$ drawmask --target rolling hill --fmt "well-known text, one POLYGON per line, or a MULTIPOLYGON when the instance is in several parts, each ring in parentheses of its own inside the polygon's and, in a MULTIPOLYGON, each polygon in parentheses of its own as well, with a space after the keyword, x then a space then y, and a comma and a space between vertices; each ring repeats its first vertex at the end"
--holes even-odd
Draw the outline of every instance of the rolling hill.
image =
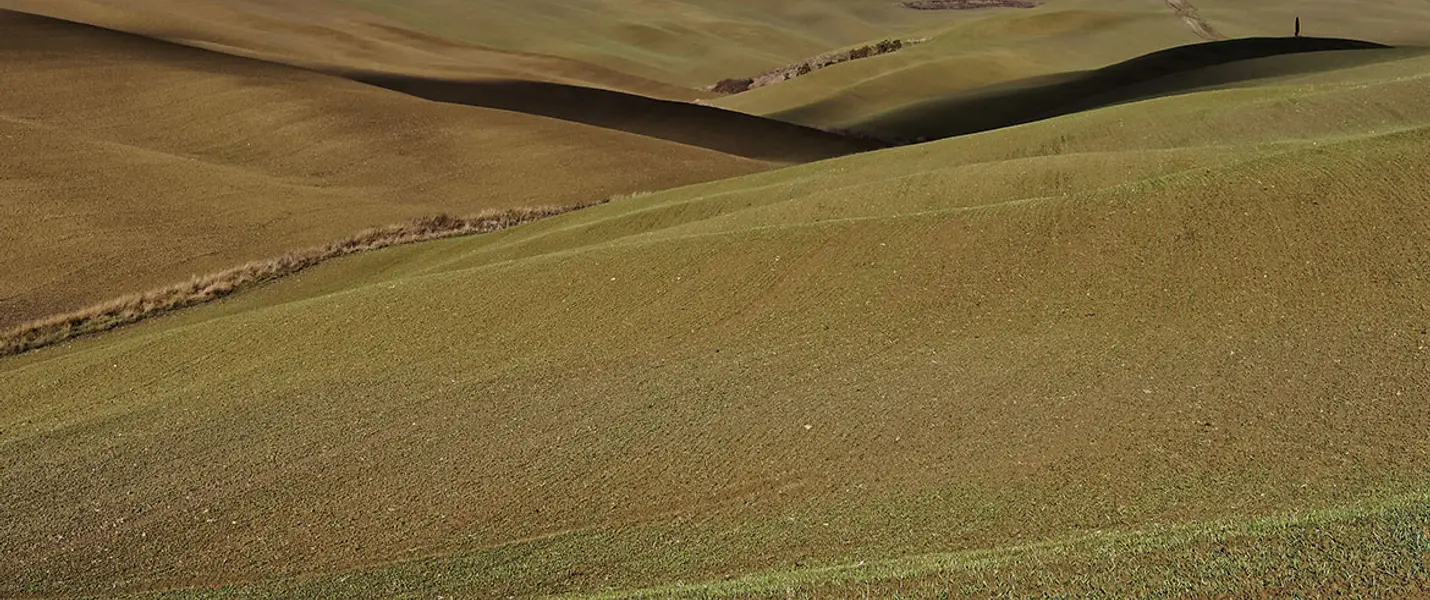
POLYGON ((870 2, 866 0, 787 0, 772 3, 759 0, 689 0, 614 2, 606 0, 533 0, 519 4, 495 0, 419 0, 400 2, 385 0, 340 0, 347 5, 381 15, 412 28, 442 36, 508 50, 561 56, 692 89, 708 86, 724 78, 746 76, 835 48, 891 35, 924 25, 958 18, 956 12, 907 10, 894 2, 870 2))
POLYGON ((1210 42, 1160 51, 1100 69, 1017 80, 910 105, 849 126, 853 130, 871 136, 888 139, 923 140, 958 136, 1003 128, 1121 103, 1286 76, 1300 72, 1317 72, 1422 54, 1421 50, 1402 50, 1368 42, 1330 38, 1295 37, 1291 38, 1243 38, 1210 42))
MULTIPOLYGON (((934 101, 955 104, 1023 82, 1022 88, 1037 88, 1051 79, 1065 78, 1175 46, 1204 41, 1167 3, 1136 0, 1058 0, 1030 10, 967 11, 967 16, 948 23, 934 24, 904 37, 925 37, 929 40, 900 52, 834 66, 794 80, 714 101, 715 105, 817 127, 851 129, 900 117, 934 101)), ((1193 2, 1197 13, 1213 31, 1236 38, 1289 36, 1297 16, 1302 17, 1308 37, 1355 39, 1396 46, 1423 46, 1430 37, 1430 8, 1413 0, 1350 5, 1344 2, 1193 2)), ((1312 60, 1292 70, 1334 67, 1312 60)), ((1276 67, 1267 72, 1273 74, 1290 67, 1276 67)))
POLYGON ((1117 103, 1012 127, 700 183, 595 207, 488 235, 414 245, 346 258, 214 304, 0 362, 0 595, 171 598, 366 597, 740 597, 1241 596, 1409 594, 1430 588, 1430 370, 1430 176, 1430 56, 1407 49, 1366 62, 1323 51, 1190 70, 1183 94, 1117 103), (1257 77, 1215 86, 1229 70, 1257 77), (1308 69, 1318 57, 1339 68, 1308 69))
MULTIPOLYGON (((0 328, 353 234, 360 229, 444 212, 587 203, 613 195, 669 188, 867 149, 869 144, 744 114, 541 79, 463 79, 459 86, 531 85, 602 98, 551 117, 521 113, 520 91, 500 97, 508 110, 435 101, 370 85, 340 75, 241 57, 78 23, 14 12, 0 12, 0 71, 8 83, 0 94, 0 128, 8 141, 0 160, 7 177, 0 184, 0 215, 11 233, 0 240, 7 267, 0 275, 0 328)), ((399 75, 411 85, 453 85, 418 71, 399 75)))
POLYGON ((461 79, 535 80, 604 88, 663 98, 692 99, 703 96, 689 90, 575 60, 551 56, 500 50, 420 33, 366 11, 349 9, 333 0, 314 0, 298 3, 263 0, 190 0, 179 11, 169 2, 157 0, 69 0, 60 4, 43 0, 0 0, 0 8, 80 23, 263 60, 320 69, 373 71, 461 79))

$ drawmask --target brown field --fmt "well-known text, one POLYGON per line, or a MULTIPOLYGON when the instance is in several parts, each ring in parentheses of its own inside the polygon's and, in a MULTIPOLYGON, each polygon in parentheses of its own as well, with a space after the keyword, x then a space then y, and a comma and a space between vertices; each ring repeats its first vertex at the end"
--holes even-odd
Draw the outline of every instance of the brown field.
POLYGON ((323 69, 375 71, 452 78, 515 79, 556 82, 628 91, 650 96, 686 99, 699 97, 699 93, 584 62, 547 55, 505 51, 416 32, 369 12, 350 9, 334 0, 277 1, 271 0, 190 0, 181 11, 175 11, 171 3, 159 0, 68 0, 62 4, 45 0, 0 0, 0 8, 6 8, 269 61, 323 69))
MULTIPOLYGON (((0 328, 345 236, 363 228, 437 213, 585 203, 615 194, 664 188, 771 168, 771 164, 831 156, 869 147, 815 131, 715 109, 571 86, 570 93, 603 94, 600 103, 584 102, 561 120, 511 111, 436 102, 314 72, 41 17, 0 12, 0 71, 6 80, 0 124, 8 143, 3 159, 8 176, 0 185, 0 217, 19 234, 0 239, 8 268, 0 273, 0 328), (575 122, 590 114, 595 127, 575 122), (718 146, 723 152, 681 142, 718 146)), ((518 90, 501 98, 508 109, 532 93, 518 90)), ((464 86, 502 85, 474 80, 464 86)))

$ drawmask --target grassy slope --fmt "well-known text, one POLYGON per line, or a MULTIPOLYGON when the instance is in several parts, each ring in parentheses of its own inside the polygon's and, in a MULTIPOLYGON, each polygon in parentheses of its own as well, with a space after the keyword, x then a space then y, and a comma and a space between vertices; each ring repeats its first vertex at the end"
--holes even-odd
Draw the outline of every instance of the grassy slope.
POLYGON ((1266 35, 1281 36, 1292 35, 1296 17, 1302 18, 1303 35, 1365 39, 1392 45, 1426 45, 1430 38, 1430 7, 1413 0, 1395 0, 1365 4, 1350 4, 1333 0, 1278 0, 1266 2, 1247 3, 1230 0, 1200 0, 1195 2, 1204 18, 1211 22, 1226 35, 1237 37, 1266 35))
MULTIPOLYGON (((1134 56, 1200 40, 1164 3, 1135 0, 1062 0, 1031 10, 976 12, 949 25, 935 27, 926 33, 932 41, 896 54, 841 65, 789 82, 718 100, 720 106, 820 127, 856 128, 921 102, 944 97, 951 102, 979 88, 1024 79, 1098 68, 1134 56)), ((1395 45, 1422 45, 1430 40, 1430 10, 1416 0, 1401 0, 1364 6, 1342 2, 1192 2, 1215 27, 1233 37, 1290 35, 1295 15, 1302 15, 1307 35, 1360 39, 1395 45)))
POLYGON ((1430 216, 1428 58, 1414 58, 1125 105, 995 132, 807 165, 618 202, 485 237, 432 243, 347 259, 236 299, 96 339, 0 362, 0 524, 0 593, 114 593, 271 580, 231 591, 246 595, 525 595, 653 587, 765 573, 697 593, 736 593, 792 586, 835 594, 898 589, 1089 593, 1097 589, 1182 594, 1426 585, 1425 491, 1430 483, 1430 380, 1424 368, 1430 348, 1430 216), (896 580, 847 575, 862 560, 896 580), (1115 569, 1118 577, 1072 577, 1090 565, 1115 569))
POLYGON ((676 0, 672 1, 532 0, 516 4, 500 0, 341 0, 348 5, 369 10, 413 28, 452 38, 506 49, 568 57, 656 80, 691 87, 708 86, 723 78, 750 76, 771 68, 854 43, 899 33, 910 27, 947 20, 949 13, 906 10, 894 3, 859 0, 676 0))
POLYGON ((686 140, 719 139, 721 150, 761 152, 760 158, 782 161, 823 157, 850 151, 859 146, 832 136, 724 111, 607 92, 601 109, 606 116, 634 115, 627 123, 607 118, 606 129, 508 111, 439 103, 294 68, 165 43, 88 26, 13 13, 0 13, 0 71, 9 83, 0 94, 0 129, 8 140, 0 159, 8 177, 0 183, 0 218, 17 233, 0 239, 7 266, 0 274, 0 327, 276 254, 350 235, 360 229, 442 212, 473 212, 488 208, 582 203, 615 194, 664 188, 763 170, 769 163, 620 130, 625 129, 686 140), (700 120, 671 117, 700 110, 700 120), (653 132, 641 119, 661 127, 653 132))
POLYGON ((1301 37, 1247 38, 1194 44, 1161 51, 1099 69, 1013 81, 911 104, 849 125, 850 130, 886 139, 929 140, 987 131, 1121 103, 1200 90, 1248 84, 1268 77, 1274 79, 1294 74, 1332 70, 1425 54, 1420 50, 1399 49, 1353 40, 1301 37))
POLYGON ((755 114, 779 115, 786 120, 845 128, 865 119, 913 103, 1017 79, 1099 67, 1164 48, 1200 40, 1170 13, 1163 4, 1130 0, 1093 1, 1067 0, 1032 9, 1009 9, 967 12, 951 22, 914 35, 929 37, 929 41, 890 55, 839 65, 801 78, 716 101, 718 105, 755 114))

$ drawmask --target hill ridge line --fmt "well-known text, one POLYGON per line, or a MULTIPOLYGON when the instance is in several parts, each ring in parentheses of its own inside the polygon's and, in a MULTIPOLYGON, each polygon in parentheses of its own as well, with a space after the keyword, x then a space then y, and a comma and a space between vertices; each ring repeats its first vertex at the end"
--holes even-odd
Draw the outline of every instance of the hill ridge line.
MULTIPOLYGON (((678 100, 692 99, 697 90, 669 84, 573 58, 535 52, 506 49, 473 42, 442 37, 377 20, 357 22, 358 24, 408 40, 439 44, 459 50, 516 59, 521 63, 542 62, 534 66, 545 70, 529 73, 542 79, 562 83, 578 83, 595 87, 678 100), (563 71, 562 67, 578 70, 576 75, 563 71)), ((67 23, 218 54, 314 71, 344 68, 344 62, 327 63, 318 58, 286 54, 276 46, 245 47, 230 37, 206 32, 187 32, 157 28, 127 27, 60 14, 52 14, 29 8, 0 7, 0 17, 5 14, 67 23)), ((435 73, 462 66, 497 71, 513 71, 514 65, 476 65, 454 62, 432 64, 435 73)), ((322 30, 359 44, 372 41, 347 31, 319 25, 322 30)), ((403 46, 417 53, 434 54, 433 49, 403 46)))
POLYGON ((396 92, 420 100, 510 112, 539 118, 552 119, 662 140, 742 158, 778 163, 811 162, 890 146, 884 142, 694 102, 638 93, 584 82, 563 81, 535 74, 501 76, 413 74, 387 68, 364 68, 296 63, 228 51, 209 43, 198 44, 19 10, 0 9, 0 18, 7 15, 85 28, 94 31, 271 69, 286 69, 396 92))

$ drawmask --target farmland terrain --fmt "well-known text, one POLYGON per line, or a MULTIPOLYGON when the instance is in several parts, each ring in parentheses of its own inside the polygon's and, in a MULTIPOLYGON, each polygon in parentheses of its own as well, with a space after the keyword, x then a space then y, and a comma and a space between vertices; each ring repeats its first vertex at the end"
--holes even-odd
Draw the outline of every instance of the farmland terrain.
MULTIPOLYGON (((928 41, 902 51, 827 69, 774 86, 714 101, 718 105, 813 126, 852 129, 919 104, 966 95, 978 90, 1021 82, 1034 88, 1041 80, 1106 67, 1141 55, 1207 40, 1164 2, 1137 0, 1059 0, 1032 10, 957 11, 970 16, 904 36, 928 41)), ((1311 2, 1228 2, 1205 0, 1193 3, 1202 21, 1223 35, 1238 38, 1292 35, 1296 18, 1301 16, 1306 36, 1363 40, 1398 46, 1422 46, 1430 37, 1424 4, 1410 0, 1354 5, 1334 0, 1311 2)), ((1325 64, 1313 59, 1307 68, 1324 68, 1325 64)))
POLYGON ((7 142, 0 215, 15 234, 0 239, 7 267, 0 275, 0 329, 47 314, 348 235, 359 229, 441 212, 461 213, 521 206, 578 204, 625 194, 754 172, 783 163, 830 157, 871 147, 867 143, 760 118, 682 103, 546 80, 460 79, 341 68, 370 80, 385 78, 396 92, 342 77, 14 11, 0 13, 5 88, 0 94, 0 120, 7 142), (436 102, 407 93, 425 89, 470 94, 505 88, 504 94, 482 93, 494 108, 436 102), (519 111, 534 96, 582 98, 578 106, 553 118, 519 111))
POLYGON ((166 18, 158 2, 11 3, 0 19, 7 88, 0 113, 6 139, 0 314, 16 322, 426 213, 612 201, 496 232, 352 254, 204 305, 0 360, 0 597, 203 598, 358 597, 1155 597, 1412 596, 1430 591, 1430 103, 1430 29, 1416 30, 1430 9, 1408 0, 1352 9, 1335 2, 1195 2, 1196 16, 1229 40, 1207 41, 1167 2, 1050 0, 1039 7, 917 12, 888 2, 347 2, 296 9, 258 0, 204 0, 191 9, 214 20, 166 18), (714 101, 701 84, 893 36, 928 41, 714 101), (683 32, 672 23, 709 33, 684 46, 649 29, 683 32), (1308 24, 1307 38, 1280 38, 1296 13, 1308 24), (884 148, 867 136, 929 141, 884 148), (374 52, 375 39, 412 51, 374 52))

